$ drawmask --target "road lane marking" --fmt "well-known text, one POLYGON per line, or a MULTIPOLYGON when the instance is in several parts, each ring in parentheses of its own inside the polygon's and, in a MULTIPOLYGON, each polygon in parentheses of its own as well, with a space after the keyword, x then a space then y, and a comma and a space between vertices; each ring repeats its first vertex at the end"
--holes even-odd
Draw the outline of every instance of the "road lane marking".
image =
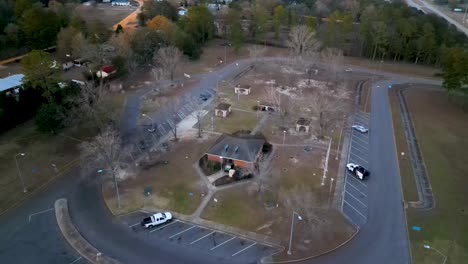
POLYGON ((192 229, 196 227, 194 224, 192 227, 186 229, 171 236, 168 238, 172 238, 183 233, 192 229))
POLYGON ((349 194, 349 195, 360 203, 365 207, 367 208, 367 205, 362 202, 357 198, 349 192, 347 191, 344 192, 348 194, 349 194))
POLYGON ((211 250, 213 250, 222 245, 236 238, 235 236, 231 238, 232 239, 227 240, 220 244, 210 249, 211 250))
POLYGON ((216 232, 214 231, 196 240, 191 242, 190 244, 193 244, 197 242, 210 235, 216 232))
POLYGON ((82 257, 78 257, 78 258, 73 261, 74 262, 72 262, 68 264, 73 264, 82 259, 82 257))
POLYGON ((29 222, 31 222, 31 220, 32 216, 36 216, 35 215, 47 212, 54 210, 54 208, 49 208, 51 209, 47 209, 39 212, 34 213, 29 215, 29 222))
POLYGON ((233 254, 232 257, 244 251, 253 246, 257 244, 257 242, 254 242, 254 243, 243 249, 233 254))
POLYGON ((178 222, 178 220, 177 220, 173 221, 173 222, 163 226, 156 229, 151 230, 150 233, 154 232, 158 230, 160 230, 164 228, 169 226, 178 222))
POLYGON ((367 195, 365 194, 357 188, 352 184, 349 182, 347 182, 347 184, 354 188, 356 190, 362 195, 365 197, 367 197, 367 195))
POLYGON ((360 215, 365 219, 367 219, 363 214, 350 204, 344 199, 343 199, 346 204, 347 204, 353 209, 360 215))

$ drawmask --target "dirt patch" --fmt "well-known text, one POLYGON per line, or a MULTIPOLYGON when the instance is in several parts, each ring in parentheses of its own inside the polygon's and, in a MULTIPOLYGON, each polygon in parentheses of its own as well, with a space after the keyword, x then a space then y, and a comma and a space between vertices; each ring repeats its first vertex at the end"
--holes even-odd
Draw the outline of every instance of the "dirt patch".
POLYGON ((80 16, 87 22, 91 22, 95 20, 99 20, 103 22, 106 27, 111 28, 116 24, 133 12, 137 7, 124 7, 112 6, 109 4, 103 3, 96 6, 97 7, 87 6, 81 5, 77 7, 77 11, 80 16))

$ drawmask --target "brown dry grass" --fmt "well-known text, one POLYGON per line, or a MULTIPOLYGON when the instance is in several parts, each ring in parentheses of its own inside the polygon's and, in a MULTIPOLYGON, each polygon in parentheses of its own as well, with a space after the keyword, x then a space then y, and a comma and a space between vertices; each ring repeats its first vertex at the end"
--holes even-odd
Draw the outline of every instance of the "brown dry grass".
POLYGON ((419 76, 427 78, 436 79, 440 79, 433 76, 439 72, 436 68, 428 66, 419 65, 415 65, 411 63, 396 62, 388 61, 384 61, 380 66, 380 61, 376 60, 376 61, 369 60, 369 59, 353 57, 345 57, 345 63, 352 66, 356 66, 365 67, 369 69, 378 70, 398 74, 419 76))
MULTIPOLYGON (((267 175, 264 181, 264 194, 258 194, 258 186, 255 180, 243 186, 216 193, 217 203, 211 201, 203 213, 203 218, 281 239, 283 245, 287 245, 290 231, 291 209, 285 206, 278 194, 280 189, 286 190, 292 190, 298 186, 304 186, 310 190, 315 198, 315 203, 309 206, 311 212, 298 212, 304 215, 308 215, 314 218, 296 222, 294 236, 294 251, 293 258, 297 258, 319 254, 338 245, 350 237, 353 231, 351 227, 339 212, 327 206, 328 198, 328 186, 321 187, 321 172, 320 165, 325 154, 323 150, 316 149, 306 154, 301 147, 285 147, 276 149, 273 157, 271 174, 267 175), (311 229, 311 225, 317 218, 321 219, 320 228, 311 229), (267 201, 279 206, 269 210, 264 207, 267 201), (255 217, 245 217, 246 215, 255 217)), ((280 260, 284 260, 289 257, 285 254, 276 257, 280 260)), ((330 175, 336 173, 336 169, 330 169, 330 175)))
POLYGON ((205 134, 205 138, 200 140, 196 139, 182 140, 175 143, 171 143, 171 148, 169 152, 160 155, 154 158, 150 164, 154 164, 155 162, 167 160, 170 163, 166 165, 156 165, 146 169, 142 169, 136 177, 125 180, 119 184, 122 196, 122 208, 118 211, 116 207, 115 196, 110 183, 109 187, 104 189, 104 196, 109 207, 117 214, 132 211, 142 207, 169 210, 184 214, 191 214, 198 206, 201 200, 201 194, 206 192, 206 188, 194 169, 192 165, 196 162, 215 141, 217 137, 212 137, 205 134), (143 191, 145 187, 152 187, 152 193, 150 197, 144 198, 143 191), (193 194, 191 197, 189 193, 193 194))
POLYGON ((28 193, 33 191, 52 178, 57 174, 52 164, 54 164, 60 170, 70 165, 72 161, 78 157, 77 145, 79 142, 60 135, 42 135, 35 131, 35 127, 33 121, 29 121, 5 133, 0 136, 0 213, 11 205, 25 197, 19 177, 14 158, 17 153, 25 153, 25 156, 17 155, 18 165, 28 193))

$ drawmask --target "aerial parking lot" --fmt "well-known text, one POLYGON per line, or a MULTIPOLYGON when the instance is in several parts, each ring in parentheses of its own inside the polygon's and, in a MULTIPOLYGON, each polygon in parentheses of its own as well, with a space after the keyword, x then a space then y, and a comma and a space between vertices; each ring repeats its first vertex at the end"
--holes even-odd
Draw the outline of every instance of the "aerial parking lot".
POLYGON ((264 257, 270 256, 280 250, 280 248, 265 244, 242 237, 188 222, 178 219, 174 219, 170 222, 161 225, 151 229, 145 229, 140 225, 140 221, 149 215, 142 212, 137 212, 132 214, 126 215, 119 218, 126 225, 139 235, 144 236, 151 243, 152 240, 165 241, 179 245, 183 248, 190 247, 208 254, 237 263, 256 263, 264 257))
MULTIPOLYGON (((342 210, 345 216, 358 228, 362 228, 367 221, 368 203, 367 195, 368 179, 374 176, 371 174, 369 178, 363 178, 366 180, 360 180, 350 171, 346 170, 343 200, 342 205, 342 210)), ((358 164, 370 171, 369 156, 369 133, 372 132, 363 133, 353 129, 351 135, 351 143, 348 162, 358 164)), ((363 112, 358 112, 355 116, 354 125, 359 125, 368 128, 370 123, 370 114, 363 112)))

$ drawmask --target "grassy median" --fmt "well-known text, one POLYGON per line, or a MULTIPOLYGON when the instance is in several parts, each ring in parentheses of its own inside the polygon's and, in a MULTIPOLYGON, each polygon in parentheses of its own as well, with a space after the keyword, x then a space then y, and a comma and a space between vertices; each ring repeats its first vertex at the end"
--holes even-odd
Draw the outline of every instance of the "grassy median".
MULTIPOLYGON (((468 159, 468 140, 467 136, 468 128, 468 113, 452 103, 450 99, 441 91, 413 89, 406 91, 406 97, 413 120, 417 136, 433 190, 436 204, 435 209, 428 212, 422 212, 409 207, 407 213, 408 227, 412 253, 413 263, 429 264, 442 263, 444 257, 435 251, 423 248, 424 244, 430 245, 448 257, 447 263, 465 263, 468 258, 468 197, 466 193, 466 187, 468 183, 468 167, 465 163, 468 159), (412 226, 418 226, 422 228, 420 232, 412 230, 412 226)), ((412 172, 406 156, 399 155, 400 169, 405 199, 407 202, 417 199, 412 172)), ((398 152, 406 151, 406 144, 395 97, 391 94, 394 123, 398 152)))

